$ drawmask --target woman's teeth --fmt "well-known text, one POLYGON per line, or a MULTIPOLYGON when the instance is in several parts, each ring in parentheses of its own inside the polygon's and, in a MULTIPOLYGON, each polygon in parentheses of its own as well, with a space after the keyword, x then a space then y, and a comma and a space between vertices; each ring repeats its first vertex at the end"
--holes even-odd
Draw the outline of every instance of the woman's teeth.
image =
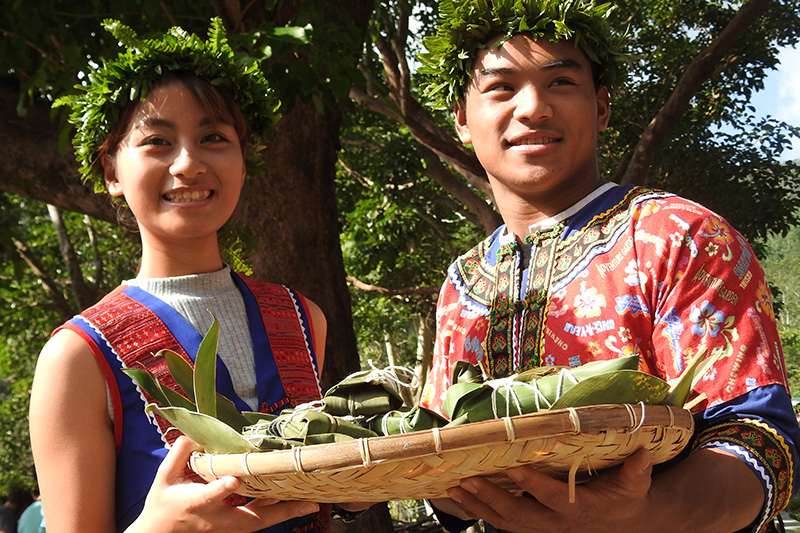
POLYGON ((165 194, 164 197, 169 201, 177 203, 198 201, 203 200, 211 196, 211 191, 205 190, 207 191, 189 191, 165 194))

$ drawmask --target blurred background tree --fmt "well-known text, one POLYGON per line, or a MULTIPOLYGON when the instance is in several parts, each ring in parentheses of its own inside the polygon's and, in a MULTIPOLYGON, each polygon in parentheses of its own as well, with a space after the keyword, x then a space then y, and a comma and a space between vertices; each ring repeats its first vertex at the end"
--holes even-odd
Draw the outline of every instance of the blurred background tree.
MULTIPOLYGON (((456 141, 449 113, 431 112, 420 99, 416 59, 421 38, 435 28, 436 8, 432 0, 337 0, 189 2, 74 0, 0 0, 0 117, 0 173, 3 270, 0 286, 8 309, 0 318, 0 406, 3 445, 0 449, 0 491, 31 465, 26 420, 28 387, 38 348, 61 321, 135 271, 136 238, 119 229, 111 204, 79 182, 62 116, 48 109, 53 97, 70 91, 85 63, 116 46, 100 28, 102 18, 117 17, 143 35, 162 32, 173 23, 204 35, 210 16, 221 16, 235 46, 259 58, 283 102, 284 115, 261 168, 253 169, 234 225, 244 235, 254 276, 295 287, 322 306, 330 323, 324 382, 326 388, 371 361, 377 366, 395 364, 413 367, 422 380, 430 363, 435 299, 449 262, 500 224, 488 182, 473 153, 456 141), (66 229, 59 234, 54 221, 60 211, 66 229)), ((611 129, 601 137, 602 171, 611 180, 665 188, 702 202, 729 219, 748 238, 763 259, 769 235, 790 238, 797 222, 800 181, 797 164, 781 162, 783 152, 800 133, 799 128, 757 115, 750 101, 776 63, 779 49, 800 42, 800 17, 795 0, 708 1, 704 0, 617 1, 611 22, 633 42, 628 83, 614 91, 611 129)), ((792 300, 785 300, 781 321, 794 319, 792 300)), ((800 354, 793 350, 786 365, 800 368, 800 354)), ((788 348, 798 343, 790 333, 783 333, 788 348)), ((789 299, 791 288, 780 286, 781 297, 789 299)))

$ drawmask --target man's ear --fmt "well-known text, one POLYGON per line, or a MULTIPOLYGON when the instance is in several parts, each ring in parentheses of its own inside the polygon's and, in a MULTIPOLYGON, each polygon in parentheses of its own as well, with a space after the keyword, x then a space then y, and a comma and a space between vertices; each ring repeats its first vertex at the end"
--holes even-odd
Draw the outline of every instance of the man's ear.
POLYGON ((601 86, 597 91, 597 132, 605 131, 608 125, 610 118, 611 105, 610 102, 610 96, 607 86, 601 86))
POLYGON ((471 144, 471 133, 467 122, 466 109, 466 103, 462 97, 461 99, 457 100, 454 106, 454 121, 457 134, 463 144, 471 144))
POLYGON ((112 161, 107 154, 102 156, 101 161, 104 173, 104 181, 109 194, 116 197, 122 196, 124 192, 120 183, 116 176, 114 165, 112 161))

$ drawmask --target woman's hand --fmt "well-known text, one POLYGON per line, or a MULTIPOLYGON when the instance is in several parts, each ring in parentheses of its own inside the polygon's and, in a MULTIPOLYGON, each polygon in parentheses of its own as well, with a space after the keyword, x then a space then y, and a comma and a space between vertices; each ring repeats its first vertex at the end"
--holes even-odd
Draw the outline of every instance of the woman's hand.
POLYGON ((186 465, 192 452, 199 449, 191 439, 183 436, 178 438, 159 468, 146 500, 141 516, 125 531, 129 533, 140 532, 154 533, 161 532, 199 532, 206 531, 251 532, 280 523, 292 518, 314 513, 319 509, 318 504, 311 502, 280 502, 275 499, 256 499, 243 506, 233 507, 226 502, 226 498, 237 490, 241 482, 236 477, 226 476, 206 484, 193 482, 186 476, 186 465))

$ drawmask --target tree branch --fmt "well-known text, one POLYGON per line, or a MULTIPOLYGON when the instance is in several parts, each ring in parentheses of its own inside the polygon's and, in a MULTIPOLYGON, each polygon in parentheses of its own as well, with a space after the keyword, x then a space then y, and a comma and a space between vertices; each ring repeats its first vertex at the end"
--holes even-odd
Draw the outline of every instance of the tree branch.
POLYGON ((736 14, 717 38, 696 57, 687 67, 667 101, 647 127, 632 151, 632 156, 627 167, 620 167, 615 180, 623 184, 643 184, 658 148, 688 108, 692 97, 699 89, 715 72, 718 64, 726 53, 731 49, 737 40, 766 10, 773 0, 749 0, 736 14))
POLYGON ((369 284, 362 282, 356 278, 348 275, 346 278, 351 285, 359 289, 369 292, 376 292, 382 295, 391 297, 396 296, 422 295, 424 296, 438 294, 440 289, 439 287, 413 287, 398 289, 390 289, 369 284))
POLYGON ((92 289, 96 297, 96 295, 102 285, 104 274, 104 262, 98 246, 96 235, 91 217, 84 215, 84 223, 86 226, 92 253, 95 270, 95 281, 92 289))
POLYGON ((40 103, 30 107, 24 119, 18 117, 15 107, 18 97, 18 89, 6 80, 0 80, 0 168, 0 189, 51 204, 66 210, 88 214, 96 218, 116 223, 116 214, 107 196, 95 194, 91 185, 81 183, 73 156, 59 151, 57 125, 50 119, 50 110, 40 103))
POLYGON ((59 313, 62 319, 66 320, 74 315, 74 311, 66 300, 57 284, 47 273, 29 246, 25 243, 12 235, 11 239, 20 256, 31 269, 34 274, 42 283, 42 287, 48 295, 54 307, 59 313))
POLYGON ((72 291, 79 309, 84 309, 95 303, 95 293, 86 283, 81 269, 78 257, 68 233, 59 209, 51 204, 47 204, 47 208, 55 231, 62 258, 66 265, 72 291))
POLYGON ((502 223, 502 219, 498 213, 466 184, 449 170, 433 152, 424 147, 424 154, 425 168, 420 171, 443 188, 461 202, 468 209, 477 216, 479 223, 488 235, 502 223))
MULTIPOLYGON (((384 79, 380 79, 369 69, 363 67, 362 71, 367 81, 367 91, 354 87, 350 90, 350 98, 365 108, 388 118, 406 127, 413 138, 464 177, 472 188, 467 187, 459 180, 448 180, 440 185, 456 196, 476 214, 484 227, 491 226, 491 231, 497 226, 491 221, 500 218, 485 212, 487 208, 492 211, 493 194, 485 172, 474 153, 459 143, 436 122, 430 112, 417 101, 411 92, 411 77, 406 58, 409 9, 407 3, 401 3, 397 20, 392 20, 388 12, 381 12, 383 27, 397 29, 388 38, 372 27, 372 33, 375 47, 380 55, 384 79), (490 199, 488 203, 472 189, 481 190, 490 199), (485 203, 486 207, 478 207, 478 203, 485 203)), ((371 64, 366 57, 363 64, 371 64)))

